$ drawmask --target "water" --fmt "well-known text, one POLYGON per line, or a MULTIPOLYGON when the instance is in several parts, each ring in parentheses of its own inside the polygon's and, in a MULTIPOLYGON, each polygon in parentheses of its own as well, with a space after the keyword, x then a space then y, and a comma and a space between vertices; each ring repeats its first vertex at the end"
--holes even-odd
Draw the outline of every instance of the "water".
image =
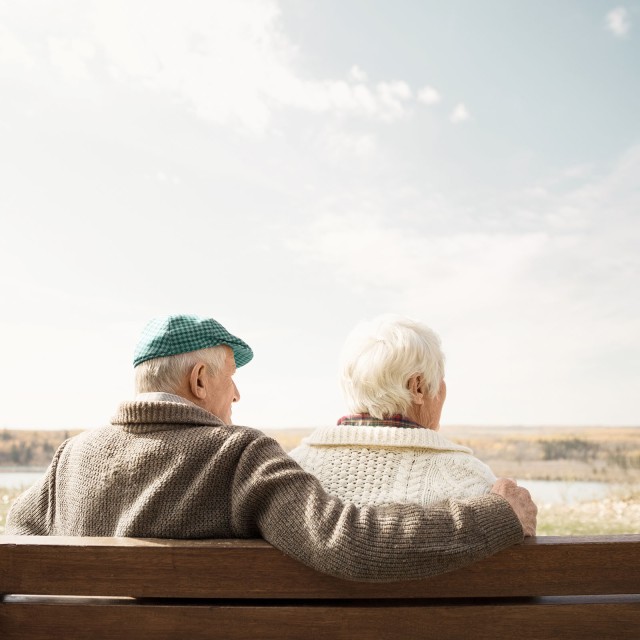
POLYGON ((34 470, 22 470, 0 471, 0 487, 8 489, 26 489, 37 481, 43 476, 45 471, 44 469, 34 470))
POLYGON ((601 500, 614 495, 621 490, 624 490, 627 485, 592 481, 558 481, 536 480, 522 480, 517 483, 528 489, 534 501, 538 504, 564 504, 571 505, 575 503, 601 500))

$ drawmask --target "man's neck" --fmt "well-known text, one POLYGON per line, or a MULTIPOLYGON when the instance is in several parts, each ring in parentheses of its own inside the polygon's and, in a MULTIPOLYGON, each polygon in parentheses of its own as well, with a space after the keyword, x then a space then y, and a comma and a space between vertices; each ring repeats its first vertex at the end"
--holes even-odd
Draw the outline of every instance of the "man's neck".
POLYGON ((171 402, 185 404, 195 406, 199 406, 189 400, 179 395, 166 392, 146 392, 137 394, 135 400, 145 402, 171 402))

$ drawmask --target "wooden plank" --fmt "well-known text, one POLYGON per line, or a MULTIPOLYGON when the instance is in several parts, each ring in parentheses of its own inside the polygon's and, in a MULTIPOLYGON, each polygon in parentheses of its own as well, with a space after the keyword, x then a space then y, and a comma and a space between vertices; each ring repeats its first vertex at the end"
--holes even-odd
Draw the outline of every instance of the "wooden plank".
POLYGON ((546 640, 637 639, 640 626, 640 603, 637 598, 618 602, 571 601, 566 599, 480 604, 421 604, 372 606, 331 606, 324 604, 313 606, 145 605, 100 604, 90 605, 0 604, 0 626, 3 640, 50 640, 54 638, 73 638, 77 640, 119 640, 146 638, 157 640, 189 639, 194 640, 236 640, 249 638, 295 640, 302 638, 360 640, 401 638, 405 640, 422 639, 452 640, 467 637, 477 640, 491 639, 546 640))
POLYGON ((261 540, 173 540, 118 538, 0 537, 0 593, 156 597, 224 598, 376 598, 473 597, 480 593, 487 597, 640 593, 640 535, 593 537, 538 537, 457 571, 423 580, 397 582, 392 585, 345 581, 318 573, 291 559, 261 540))

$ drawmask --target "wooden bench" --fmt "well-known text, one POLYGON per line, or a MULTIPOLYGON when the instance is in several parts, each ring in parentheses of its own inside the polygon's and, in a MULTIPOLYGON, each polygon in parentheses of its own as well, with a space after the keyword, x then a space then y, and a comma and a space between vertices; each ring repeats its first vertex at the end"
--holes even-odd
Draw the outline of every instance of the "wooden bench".
POLYGON ((289 558, 262 540, 186 540, 0 536, 0 636, 1 640, 152 639, 288 639, 321 640, 326 638, 363 639, 457 638, 528 640, 640 638, 640 535, 585 538, 538 537, 455 572, 423 580, 381 584, 349 582, 320 574, 289 558))

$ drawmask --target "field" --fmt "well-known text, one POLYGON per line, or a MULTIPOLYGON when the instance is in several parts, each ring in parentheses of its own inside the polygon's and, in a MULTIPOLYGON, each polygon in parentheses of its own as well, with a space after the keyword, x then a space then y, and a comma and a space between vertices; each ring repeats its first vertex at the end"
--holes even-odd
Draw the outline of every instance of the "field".
POLYGON ((532 428, 448 427, 442 431, 448 437, 473 449, 475 455, 490 465, 497 475, 525 479, 550 480, 573 480, 635 483, 640 481, 640 427, 616 428, 596 428, 542 427, 532 428))
POLYGON ((586 502, 573 505, 539 505, 537 535, 606 535, 640 533, 640 492, 636 489, 618 497, 595 502, 586 502))
MULTIPOLYGON (((574 428, 558 427, 528 428, 466 427, 443 427, 443 433, 453 440, 471 447, 476 455, 490 465, 496 475, 523 479, 572 481, 577 480, 593 480, 626 484, 629 488, 610 498, 594 502, 585 502, 574 505, 539 505, 538 533, 542 535, 581 535, 631 533, 640 533, 640 428, 574 428)), ((0 467, 20 466, 45 467, 57 446, 72 433, 67 432, 3 430, 0 434, 0 467)), ((295 447, 310 430, 271 430, 267 432, 279 441, 286 451, 295 447)), ((19 492, 0 487, 0 533, 4 531, 4 522, 10 505, 19 492)))

